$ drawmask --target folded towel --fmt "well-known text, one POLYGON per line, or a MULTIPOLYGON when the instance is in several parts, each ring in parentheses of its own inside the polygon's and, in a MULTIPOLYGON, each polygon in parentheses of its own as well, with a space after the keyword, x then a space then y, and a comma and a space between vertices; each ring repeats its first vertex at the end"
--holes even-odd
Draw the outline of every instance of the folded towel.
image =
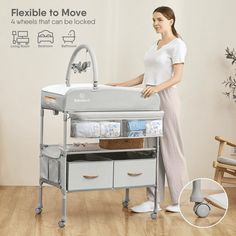
POLYGON ((72 124, 72 129, 71 136, 74 137, 99 137, 100 135, 100 126, 98 122, 84 122, 83 121, 76 123, 72 124))
POLYGON ((100 122, 100 125, 101 137, 119 137, 120 135, 120 123, 118 122, 100 122))
POLYGON ((130 131, 134 131, 145 130, 146 122, 145 120, 131 120, 133 121, 128 121, 128 130, 130 131))
POLYGON ((162 135, 162 120, 154 120, 150 121, 147 121, 146 126, 146 135, 149 136, 158 135, 162 135))

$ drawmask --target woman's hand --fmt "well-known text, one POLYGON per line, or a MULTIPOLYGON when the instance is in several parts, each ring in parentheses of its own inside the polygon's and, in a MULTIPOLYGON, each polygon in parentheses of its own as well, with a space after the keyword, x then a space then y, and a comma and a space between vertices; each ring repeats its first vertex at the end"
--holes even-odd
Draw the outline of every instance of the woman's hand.
POLYGON ((142 92, 143 97, 145 98, 149 97, 153 94, 159 92, 159 91, 157 86, 147 86, 142 92))
POLYGON ((118 83, 109 83, 105 85, 113 86, 126 87, 130 87, 135 86, 141 84, 142 84, 143 80, 144 74, 142 74, 137 77, 137 78, 122 82, 118 83))

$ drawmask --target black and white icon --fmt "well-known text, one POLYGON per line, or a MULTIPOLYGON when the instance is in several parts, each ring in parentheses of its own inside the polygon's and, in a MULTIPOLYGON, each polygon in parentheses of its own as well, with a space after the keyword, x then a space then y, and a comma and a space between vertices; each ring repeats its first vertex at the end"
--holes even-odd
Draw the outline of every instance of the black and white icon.
POLYGON ((75 31, 74 30, 70 30, 67 35, 63 36, 62 37, 64 44, 68 43, 72 43, 71 44, 75 41, 75 31))
POLYGON ((37 40, 38 44, 44 43, 48 43, 53 44, 54 42, 54 37, 53 32, 51 32, 47 30, 44 30, 38 33, 38 35, 37 40))
POLYGON ((13 40, 12 41, 13 44, 17 44, 19 45, 23 44, 28 45, 29 43, 28 31, 12 31, 13 40))

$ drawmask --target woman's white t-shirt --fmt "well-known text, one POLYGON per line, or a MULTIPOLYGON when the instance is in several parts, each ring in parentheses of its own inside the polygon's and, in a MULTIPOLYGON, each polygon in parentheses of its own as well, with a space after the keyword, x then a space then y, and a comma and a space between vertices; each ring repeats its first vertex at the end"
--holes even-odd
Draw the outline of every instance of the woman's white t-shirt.
POLYGON ((146 85, 158 85, 172 78, 173 69, 172 64, 184 63, 185 58, 186 54, 187 51, 186 46, 183 40, 179 38, 176 38, 164 45, 160 48, 158 50, 156 41, 146 53, 144 57, 144 65, 145 69, 144 74, 144 80, 143 84, 146 85))

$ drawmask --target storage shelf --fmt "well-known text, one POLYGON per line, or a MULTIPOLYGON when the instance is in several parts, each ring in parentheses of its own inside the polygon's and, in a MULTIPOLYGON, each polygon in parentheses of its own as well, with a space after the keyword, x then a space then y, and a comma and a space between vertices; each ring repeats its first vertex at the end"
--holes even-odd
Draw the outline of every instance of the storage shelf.
MULTIPOLYGON (((73 146, 72 143, 71 145, 67 145, 67 148, 66 153, 70 155, 76 154, 101 153, 108 153, 123 152, 146 151, 156 151, 156 148, 154 147, 150 148, 150 147, 127 149, 106 149, 100 148, 97 144, 94 148, 98 147, 97 148, 97 149, 76 150, 70 150, 70 147, 73 146)), ((44 147, 42 151, 42 154, 48 157, 53 158, 60 158, 63 152, 63 147, 59 145, 44 145, 44 147)))

